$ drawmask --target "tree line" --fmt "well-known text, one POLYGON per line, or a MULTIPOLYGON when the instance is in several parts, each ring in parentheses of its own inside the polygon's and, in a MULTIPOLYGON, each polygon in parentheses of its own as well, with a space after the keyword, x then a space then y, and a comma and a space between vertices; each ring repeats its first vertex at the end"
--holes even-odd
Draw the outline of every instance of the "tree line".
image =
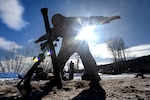
MULTIPOLYGON (((39 47, 33 46, 27 49, 17 50, 12 46, 10 46, 10 49, 8 51, 0 50, 0 67, 0 71, 5 72, 27 72, 27 70, 31 67, 34 62, 32 60, 34 54, 37 55, 41 52, 40 51, 39 47)), ((113 62, 116 63, 116 62, 125 61, 129 55, 129 50, 127 50, 127 46, 125 44, 124 40, 120 37, 114 37, 116 38, 111 38, 106 41, 107 47, 111 54, 113 58, 113 62)), ((52 64, 51 60, 48 58, 42 63, 38 66, 44 68, 44 71, 47 72, 51 72, 53 71, 52 64)), ((79 60, 79 56, 77 56, 77 67, 80 67, 78 66, 79 60)))
MULTIPOLYGON (((39 50, 37 46, 27 47, 28 48, 19 49, 19 50, 14 47, 15 46, 10 46, 10 49, 8 50, 2 50, 1 48, 0 53, 0 72, 14 72, 25 73, 27 72, 29 68, 31 68, 34 62, 33 61, 33 56, 35 56, 39 54, 40 52, 40 48, 39 50)), ((39 68, 40 67, 44 67, 43 68, 45 72, 52 71, 52 67, 51 60, 48 58, 46 58, 44 62, 40 64, 39 68)))

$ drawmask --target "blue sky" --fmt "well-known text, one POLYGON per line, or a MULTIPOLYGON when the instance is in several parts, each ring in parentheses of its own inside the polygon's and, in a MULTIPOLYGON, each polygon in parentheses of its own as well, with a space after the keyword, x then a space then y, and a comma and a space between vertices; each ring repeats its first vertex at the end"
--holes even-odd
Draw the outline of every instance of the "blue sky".
POLYGON ((65 16, 112 16, 117 15, 121 16, 121 19, 115 20, 107 24, 98 27, 96 34, 98 39, 93 40, 93 42, 89 44, 93 55, 96 60, 98 64, 106 63, 110 62, 111 57, 106 48, 106 40, 109 38, 119 36, 117 37, 122 37, 132 53, 132 55, 137 57, 150 54, 150 39, 149 41, 150 35, 150 11, 149 13, 150 5, 149 7, 150 1, 148 0, 0 0, 0 49, 9 50, 9 45, 14 45, 17 49, 24 48, 30 45, 39 37, 45 33, 45 29, 42 16, 39 10, 43 7, 47 7, 49 10, 49 20, 54 14, 59 13, 65 16))

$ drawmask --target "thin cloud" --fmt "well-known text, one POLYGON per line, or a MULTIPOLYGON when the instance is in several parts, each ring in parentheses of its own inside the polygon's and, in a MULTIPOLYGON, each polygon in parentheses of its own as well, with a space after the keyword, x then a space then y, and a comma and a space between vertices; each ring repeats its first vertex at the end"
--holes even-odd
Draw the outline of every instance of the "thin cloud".
POLYGON ((131 47, 128 49, 131 51, 131 55, 135 55, 133 56, 138 57, 149 55, 150 55, 150 44, 142 44, 144 45, 139 45, 131 47))
POLYGON ((103 65, 107 64, 112 63, 111 59, 110 61, 100 61, 96 62, 98 66, 99 65, 103 65))
POLYGON ((33 39, 29 39, 28 42, 28 43, 32 43, 36 40, 32 38, 33 39))
POLYGON ((12 49, 12 48, 15 49, 20 49, 24 47, 20 45, 19 45, 16 43, 12 41, 9 41, 1 37, 0 38, 0 49, 7 50, 8 51, 12 49))
POLYGON ((3 23, 5 23, 8 27, 18 31, 25 27, 28 23, 29 22, 24 21, 22 17, 22 16, 24 9, 19 2, 19 0, 0 0, 0 18, 2 19, 3 23))
POLYGON ((92 47, 89 48, 91 48, 91 52, 94 57, 98 57, 106 59, 104 58, 110 58, 108 59, 112 58, 111 53, 108 51, 107 46, 105 43, 101 43, 103 44, 96 45, 92 47))
MULTIPOLYGON (((105 59, 106 61, 106 59, 111 60, 112 58, 111 52, 108 51, 107 47, 108 46, 104 43, 90 47, 91 48, 91 52, 94 57, 94 58, 99 59, 100 59, 100 60, 101 61, 96 63, 105 63, 107 62, 103 62, 101 59, 105 59)), ((131 57, 140 57, 148 55, 150 55, 150 44, 142 44, 144 45, 139 45, 128 48, 127 50, 129 50, 129 56, 128 54, 129 59, 131 57)), ((110 64, 110 61, 109 62, 110 64)))

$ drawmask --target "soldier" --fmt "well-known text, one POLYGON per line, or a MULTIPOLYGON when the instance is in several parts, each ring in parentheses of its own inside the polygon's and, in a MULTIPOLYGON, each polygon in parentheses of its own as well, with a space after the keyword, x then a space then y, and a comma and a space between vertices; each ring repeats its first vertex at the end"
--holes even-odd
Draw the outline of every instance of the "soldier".
POLYGON ((138 76, 142 78, 145 78, 144 73, 145 75, 145 73, 144 69, 139 68, 137 69, 136 69, 135 73, 136 71, 135 76, 135 78, 138 78, 138 76))
MULTIPOLYGON (((60 69, 60 70, 62 73, 65 65, 65 64, 69 58, 72 54, 77 52, 80 56, 85 69, 86 73, 89 77, 90 81, 90 86, 92 87, 99 86, 99 82, 100 78, 97 71, 97 66, 95 61, 89 49, 88 43, 84 40, 76 40, 75 38, 78 34, 80 29, 84 26, 91 25, 95 25, 108 23, 113 20, 115 19, 119 19, 121 17, 117 16, 107 17, 100 16, 82 17, 66 17, 60 14, 56 14, 52 17, 52 21, 53 27, 51 30, 52 33, 54 37, 61 37, 63 38, 61 48, 57 57, 58 65, 60 69)), ((49 38, 49 34, 46 34, 38 39, 35 43, 45 40, 49 38)), ((88 33, 87 34, 88 36, 88 33)))

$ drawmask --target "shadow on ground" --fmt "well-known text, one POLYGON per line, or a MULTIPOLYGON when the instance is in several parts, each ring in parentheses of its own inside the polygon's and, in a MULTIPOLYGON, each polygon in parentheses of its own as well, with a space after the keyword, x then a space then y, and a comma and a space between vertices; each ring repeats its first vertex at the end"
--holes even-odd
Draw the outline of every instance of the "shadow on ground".
POLYGON ((91 87, 88 89, 84 90, 75 97, 71 100, 105 100, 106 98, 106 94, 104 89, 100 86, 98 87, 91 87))

